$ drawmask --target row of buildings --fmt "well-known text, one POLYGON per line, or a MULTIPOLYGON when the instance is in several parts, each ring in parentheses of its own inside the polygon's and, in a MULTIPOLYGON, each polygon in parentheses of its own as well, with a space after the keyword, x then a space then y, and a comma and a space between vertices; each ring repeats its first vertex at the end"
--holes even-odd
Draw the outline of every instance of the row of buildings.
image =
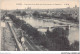
MULTIPOLYGON (((26 9, 27 8, 23 9, 20 9, 8 11, 8 13, 11 13, 9 14, 13 13, 16 14, 13 12, 19 11, 23 12, 23 11, 27 13, 27 15, 28 15, 32 14, 31 15, 36 11, 40 13, 38 14, 45 14, 51 16, 60 17, 62 13, 63 14, 67 16, 69 16, 75 19, 79 20, 79 6, 78 8, 75 4, 75 7, 71 8, 70 7, 59 9, 31 9, 31 7, 29 7, 26 9)), ((2 14, 3 16, 6 12, 6 11, 2 11, 2 14), (3 13, 4 13, 4 14, 3 14, 3 13)))
POLYGON ((63 14, 64 14, 73 18, 79 20, 79 6, 78 8, 75 4, 75 7, 71 8, 70 7, 59 9, 31 9, 31 7, 27 7, 29 8, 25 9, 26 13, 31 13, 31 14, 35 11, 37 11, 41 14, 53 15, 57 17, 60 17, 62 13, 63 14))

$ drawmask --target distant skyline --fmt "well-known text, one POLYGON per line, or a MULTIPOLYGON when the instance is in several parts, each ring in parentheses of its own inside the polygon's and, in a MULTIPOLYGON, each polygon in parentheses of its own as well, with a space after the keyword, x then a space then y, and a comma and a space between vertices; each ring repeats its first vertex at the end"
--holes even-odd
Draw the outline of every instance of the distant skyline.
POLYGON ((60 8, 64 8, 71 7, 71 8, 75 6, 76 4, 79 8, 79 0, 1 0, 1 9, 7 10, 20 9, 24 9, 30 7, 33 9, 51 9, 60 8), (66 4, 68 5, 63 5, 66 4), (25 5, 26 4, 28 5, 25 5), (32 4, 33 4, 33 5, 32 6, 32 4), (35 5, 36 4, 38 5, 35 5), (40 4, 42 5, 39 5, 40 4))

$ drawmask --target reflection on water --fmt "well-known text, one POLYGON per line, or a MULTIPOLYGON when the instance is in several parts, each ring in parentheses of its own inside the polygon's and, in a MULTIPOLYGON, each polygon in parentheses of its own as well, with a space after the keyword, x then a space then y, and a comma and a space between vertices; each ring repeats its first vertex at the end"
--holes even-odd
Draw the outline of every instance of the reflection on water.
MULTIPOLYGON (((54 21, 54 20, 52 19, 47 20, 47 21, 42 20, 44 19, 37 19, 31 18, 27 18, 23 20, 27 22, 25 23, 28 23, 32 26, 36 28, 39 28, 40 26, 45 27, 52 27, 60 24, 57 23, 53 23, 54 21), (49 20, 53 20, 50 22, 49 20)), ((75 40, 79 41, 79 29, 77 28, 70 27, 72 28, 69 30, 69 34, 68 38, 70 42, 70 44, 74 42, 75 40)), ((42 32, 46 32, 48 30, 46 29, 37 29, 42 32)), ((56 20, 55 21, 58 22, 60 21, 56 20)))
POLYGON ((38 28, 38 27, 42 26, 43 27, 53 27, 54 25, 55 24, 51 22, 47 22, 41 19, 28 18, 27 17, 25 21, 34 27, 38 28))
POLYGON ((68 38, 70 42, 70 44, 74 42, 75 40, 79 41, 79 29, 77 28, 71 28, 69 32, 69 34, 68 38))

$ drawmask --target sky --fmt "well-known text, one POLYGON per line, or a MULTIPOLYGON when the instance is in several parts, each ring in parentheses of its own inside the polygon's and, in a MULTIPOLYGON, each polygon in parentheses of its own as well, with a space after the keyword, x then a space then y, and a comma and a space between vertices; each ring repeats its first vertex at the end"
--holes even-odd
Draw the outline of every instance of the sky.
POLYGON ((1 6, 0 5, 1 9, 9 10, 18 9, 24 9, 28 7, 31 7, 33 9, 49 9, 62 8, 71 7, 71 8, 75 6, 76 4, 79 8, 79 0, 1 0, 1 4, 0 2, 1 6), (29 5, 30 4, 42 4, 40 5, 29 5), (47 5, 50 4, 52 5, 47 5), (68 5, 63 5, 66 4, 68 5), (26 3, 27 5, 25 5, 26 3))

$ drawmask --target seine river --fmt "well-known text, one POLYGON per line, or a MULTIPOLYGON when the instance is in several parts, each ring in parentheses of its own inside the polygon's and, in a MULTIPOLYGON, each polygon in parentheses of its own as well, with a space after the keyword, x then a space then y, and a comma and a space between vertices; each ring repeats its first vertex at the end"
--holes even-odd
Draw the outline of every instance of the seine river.
MULTIPOLYGON (((31 18, 27 18, 23 19, 25 22, 36 28, 43 27, 52 27, 60 25, 65 25, 70 24, 74 26, 76 25, 68 22, 67 22, 54 19, 38 19, 30 17, 31 18)), ((72 43, 76 40, 79 41, 79 28, 75 27, 71 27, 69 31, 69 34, 68 38, 70 42, 71 43, 72 43)), ((41 28, 43 29, 39 29, 39 31, 44 32, 46 32, 47 29, 43 28, 45 29, 41 28)))

